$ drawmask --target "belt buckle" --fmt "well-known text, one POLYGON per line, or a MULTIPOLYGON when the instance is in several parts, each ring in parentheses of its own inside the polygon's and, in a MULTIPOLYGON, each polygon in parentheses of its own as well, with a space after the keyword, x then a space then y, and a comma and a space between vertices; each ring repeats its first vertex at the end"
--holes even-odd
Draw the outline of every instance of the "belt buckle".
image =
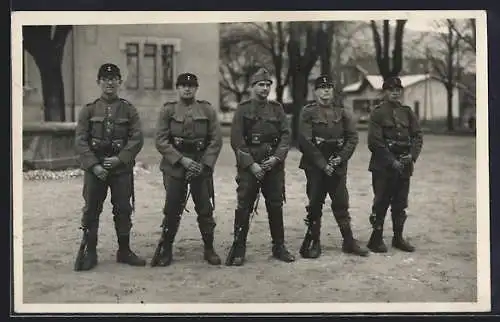
POLYGON ((181 145, 183 142, 182 138, 176 137, 174 137, 174 144, 177 146, 181 145))
POLYGON ((261 135, 258 133, 256 133, 251 135, 251 143, 254 144, 261 144, 261 135))

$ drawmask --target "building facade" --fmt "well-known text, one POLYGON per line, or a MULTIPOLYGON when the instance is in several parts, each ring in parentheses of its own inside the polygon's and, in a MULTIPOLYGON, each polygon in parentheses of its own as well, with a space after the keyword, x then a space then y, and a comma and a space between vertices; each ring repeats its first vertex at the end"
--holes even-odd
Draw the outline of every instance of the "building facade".
MULTIPOLYGON (((405 75, 400 77, 404 87, 403 96, 403 103, 411 107, 418 116, 421 121, 434 120, 444 120, 447 116, 447 90, 441 81, 435 77, 428 74, 421 74, 417 75, 405 75)), ((382 88, 383 80, 382 76, 376 75, 367 75, 363 80, 347 86, 343 88, 344 97, 344 106, 351 107, 361 122, 367 119, 371 110, 380 102, 382 95, 382 88)), ((454 86, 452 102, 453 118, 460 118, 459 88, 454 86)))
MULTIPOLYGON (((200 84, 197 98, 207 100, 218 110, 219 100, 218 70, 219 38, 218 24, 184 24, 134 25, 96 25, 74 26, 66 42, 63 61, 63 78, 65 93, 67 121, 75 121, 81 107, 99 97, 100 92, 96 82, 97 70, 102 63, 111 62, 117 64, 122 71, 124 82, 120 91, 120 96, 132 102, 138 109, 143 122, 144 129, 148 130, 154 128, 160 107, 167 101, 176 99, 175 82, 177 75, 184 72, 191 72, 198 75, 200 84)), ((23 118, 25 122, 43 120, 43 106, 41 82, 39 71, 32 57, 24 51, 24 84, 23 118)))

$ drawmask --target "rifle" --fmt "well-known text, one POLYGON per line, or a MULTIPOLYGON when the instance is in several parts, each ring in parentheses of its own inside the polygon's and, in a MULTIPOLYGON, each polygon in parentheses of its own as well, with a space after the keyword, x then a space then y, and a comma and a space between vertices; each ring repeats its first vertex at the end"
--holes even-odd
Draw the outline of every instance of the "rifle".
MULTIPOLYGON (((299 252, 302 255, 309 249, 313 240, 312 239, 312 225, 314 221, 310 218, 310 206, 305 206, 306 210, 307 214, 308 214, 304 220, 305 223, 307 228, 304 239, 301 245, 299 252)), ((338 165, 335 161, 336 155, 336 153, 332 153, 328 159, 327 164, 335 169, 338 165)))
MULTIPOLYGON (((166 220, 167 218, 165 217, 161 225, 162 229, 162 232, 153 256, 151 262, 151 267, 153 267, 157 266, 162 252, 166 233, 165 234, 166 224, 167 226, 166 220)), ((187 184, 187 188, 188 190, 182 204, 181 205, 181 215, 184 210, 188 212, 190 210, 186 209, 187 203, 191 194, 191 190, 189 187, 189 183, 191 179, 190 173, 188 172, 185 177, 185 181, 187 184)))
POLYGON ((83 232, 83 234, 78 252, 75 261, 74 266, 74 270, 76 271, 80 271, 82 270, 83 262, 86 253, 88 241, 88 228, 84 227, 80 227, 80 228, 83 232))
MULTIPOLYGON (((255 214, 259 214, 257 210, 260 197, 261 186, 262 182, 258 179, 259 185, 257 195, 252 211, 249 218, 248 229, 249 229, 253 218, 255 214)), ((225 263, 226 266, 231 266, 234 260, 234 254, 236 247, 237 243, 233 243, 230 248, 225 263)), ((241 235, 243 228, 242 226, 239 226, 235 232, 234 237, 235 241, 241 242, 241 235)), ((261 164, 270 158, 272 153, 272 147, 268 146, 263 160, 259 163, 261 164)))

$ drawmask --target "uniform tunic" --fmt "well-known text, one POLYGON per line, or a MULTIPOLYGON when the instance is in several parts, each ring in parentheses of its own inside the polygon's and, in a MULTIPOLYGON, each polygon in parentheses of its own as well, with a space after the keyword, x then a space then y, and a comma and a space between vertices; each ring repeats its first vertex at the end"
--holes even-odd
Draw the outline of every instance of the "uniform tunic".
POLYGON ((129 101, 116 97, 110 99, 102 97, 88 104, 81 109, 78 118, 75 137, 76 151, 80 155, 81 167, 85 171, 83 193, 85 204, 83 211, 82 223, 87 226, 98 225, 99 216, 102 211, 103 204, 107 196, 108 186, 111 191, 111 200, 116 228, 120 235, 130 233, 132 208, 130 201, 133 191, 133 167, 135 163, 135 158, 142 148, 144 142, 140 119, 137 110, 129 101), (96 164, 102 164, 103 158, 116 155, 122 163, 110 171, 106 181, 102 181, 93 174, 92 169, 96 164))

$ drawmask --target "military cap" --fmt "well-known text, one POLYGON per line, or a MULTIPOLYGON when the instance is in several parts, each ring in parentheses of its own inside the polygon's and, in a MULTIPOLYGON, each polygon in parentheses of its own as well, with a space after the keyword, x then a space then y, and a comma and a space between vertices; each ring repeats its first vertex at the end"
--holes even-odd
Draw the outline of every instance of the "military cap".
POLYGON ((334 83, 330 76, 326 75, 322 75, 316 79, 314 83, 315 89, 323 85, 329 85, 334 86, 334 83))
POLYGON ((104 63, 106 64, 101 65, 98 71, 97 79, 98 78, 99 79, 105 77, 117 77, 115 76, 121 77, 120 69, 117 65, 110 63, 104 63))
POLYGON ((183 73, 178 75, 176 83, 176 86, 183 85, 188 85, 197 86, 199 85, 197 76, 195 74, 191 73, 183 73))
POLYGON ((383 90, 397 88, 403 88, 401 81, 402 80, 398 77, 391 77, 384 80, 382 88, 383 90))
POLYGON ((258 82, 263 81, 267 81, 271 83, 272 83, 272 80, 269 72, 264 68, 260 68, 256 73, 251 76, 250 80, 250 84, 253 85, 258 82))

